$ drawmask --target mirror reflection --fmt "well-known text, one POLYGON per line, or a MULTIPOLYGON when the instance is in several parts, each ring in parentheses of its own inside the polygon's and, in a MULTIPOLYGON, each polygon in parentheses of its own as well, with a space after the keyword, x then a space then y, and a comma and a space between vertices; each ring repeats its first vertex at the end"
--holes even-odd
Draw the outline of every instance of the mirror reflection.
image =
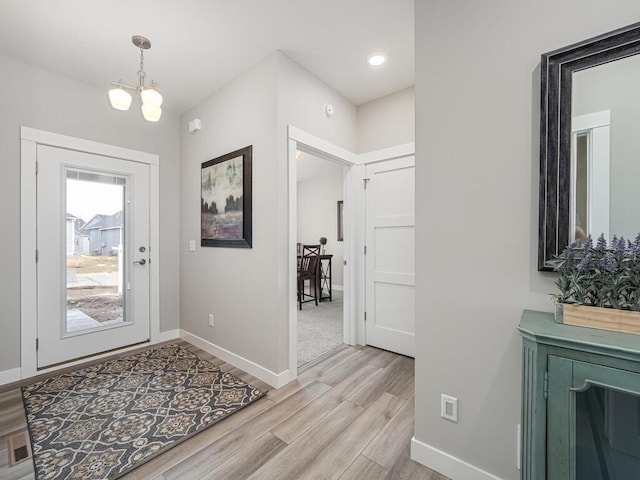
POLYGON ((640 215, 636 207, 639 189, 640 165, 640 55, 632 56, 574 72, 572 77, 571 122, 571 159, 570 240, 584 240, 588 234, 595 238, 603 232, 608 241, 613 234, 632 240, 640 230, 640 215))

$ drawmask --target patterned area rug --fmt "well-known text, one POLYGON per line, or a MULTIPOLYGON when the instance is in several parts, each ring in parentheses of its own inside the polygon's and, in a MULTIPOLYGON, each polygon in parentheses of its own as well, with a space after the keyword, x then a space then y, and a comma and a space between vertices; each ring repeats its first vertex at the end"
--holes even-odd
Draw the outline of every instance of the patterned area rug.
POLYGON ((36 476, 38 480, 80 479, 85 480, 116 479, 162 452, 258 399, 265 393, 206 361, 179 345, 170 344, 136 354, 116 359, 54 377, 22 388, 22 392, 31 439, 36 476))

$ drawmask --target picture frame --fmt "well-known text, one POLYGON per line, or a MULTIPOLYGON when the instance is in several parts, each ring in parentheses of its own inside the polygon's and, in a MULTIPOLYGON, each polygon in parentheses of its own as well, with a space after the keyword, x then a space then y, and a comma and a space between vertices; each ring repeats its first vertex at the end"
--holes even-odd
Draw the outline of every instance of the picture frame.
POLYGON ((343 216, 343 201, 341 200, 342 201, 337 201, 337 241, 344 241, 344 237, 343 216))
POLYGON ((252 145, 243 148, 205 162, 201 164, 201 246, 208 247, 252 248, 252 145))

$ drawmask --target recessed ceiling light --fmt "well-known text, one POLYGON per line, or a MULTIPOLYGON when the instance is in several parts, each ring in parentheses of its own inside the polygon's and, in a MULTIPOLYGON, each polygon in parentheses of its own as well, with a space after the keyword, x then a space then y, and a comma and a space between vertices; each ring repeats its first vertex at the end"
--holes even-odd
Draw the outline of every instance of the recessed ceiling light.
POLYGON ((386 54, 381 52, 377 52, 370 54, 367 58, 367 62, 372 66, 380 66, 384 64, 386 62, 387 58, 386 54))

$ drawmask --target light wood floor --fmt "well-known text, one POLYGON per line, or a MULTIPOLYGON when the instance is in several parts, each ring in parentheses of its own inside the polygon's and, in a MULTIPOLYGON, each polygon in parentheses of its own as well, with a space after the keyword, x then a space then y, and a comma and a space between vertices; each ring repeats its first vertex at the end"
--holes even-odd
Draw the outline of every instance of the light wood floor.
MULTIPOLYGON (((186 480, 210 479, 241 480, 332 479, 349 480, 448 480, 441 475, 411 460, 409 454, 414 422, 414 363, 412 359, 369 347, 348 347, 299 372, 298 380, 278 390, 271 389, 266 396, 129 473, 123 479, 186 480)), ((19 388, 0 393, 0 480, 21 480, 34 479, 32 461, 9 468, 5 441, 10 434, 27 428, 19 388)), ((180 342, 189 349, 257 387, 268 389, 266 384, 187 343, 180 342)))

